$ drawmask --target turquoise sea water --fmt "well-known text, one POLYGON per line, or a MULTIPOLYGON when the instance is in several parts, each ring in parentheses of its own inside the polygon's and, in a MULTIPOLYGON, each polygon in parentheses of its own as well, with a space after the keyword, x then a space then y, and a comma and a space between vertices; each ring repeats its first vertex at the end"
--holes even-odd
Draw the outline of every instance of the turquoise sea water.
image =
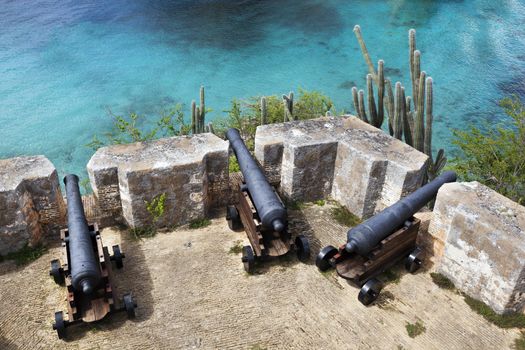
POLYGON ((207 88, 207 105, 215 111, 207 115, 212 119, 223 116, 232 98, 286 93, 299 87, 320 90, 332 98, 338 108, 353 112, 350 87, 354 84, 364 89, 367 70, 352 30, 355 24, 360 24, 373 61, 384 58, 388 75, 394 82, 399 80, 409 89, 407 30, 417 29, 418 47, 422 52, 422 68, 434 78, 435 131, 434 146, 450 148, 451 127, 465 127, 468 123, 497 122, 501 115, 496 101, 513 92, 525 98, 525 0, 459 0, 437 1, 381 0, 340 1, 330 0, 239 0, 235 1, 201 0, 172 1, 2 0, 0 4, 0 158, 22 155, 44 154, 53 161, 61 176, 71 171, 85 176, 85 166, 93 151, 85 146, 95 134, 101 134, 112 126, 107 109, 117 113, 132 111, 152 115, 164 107, 180 102, 185 104, 188 115, 190 101, 197 98, 200 84, 207 88))

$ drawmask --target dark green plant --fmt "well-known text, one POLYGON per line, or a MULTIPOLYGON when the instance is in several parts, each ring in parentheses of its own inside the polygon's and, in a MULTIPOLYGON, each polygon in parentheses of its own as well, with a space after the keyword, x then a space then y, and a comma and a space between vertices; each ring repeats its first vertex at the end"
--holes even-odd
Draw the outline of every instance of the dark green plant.
POLYGON ((154 197, 153 197, 151 201, 146 201, 145 199, 146 208, 148 212, 151 216, 153 221, 153 224, 156 224, 159 219, 164 215, 166 195, 167 194, 163 193, 159 195, 154 197))
MULTIPOLYGON (((192 101, 191 106, 191 111, 192 115, 191 120, 192 120, 191 129, 193 134, 204 133, 206 128, 205 119, 205 115, 207 111, 205 105, 205 95, 204 86, 200 86, 200 104, 201 105, 197 106, 195 101, 192 101)), ((214 128, 210 126, 211 122, 208 126, 210 133, 214 128)))
POLYGON ((9 253, 4 256, 0 256, 0 262, 4 260, 13 260, 17 266, 21 266, 26 265, 34 261, 39 258, 47 252, 47 247, 39 244, 33 247, 26 245, 21 249, 15 252, 9 253))
POLYGON ((434 283, 439 287, 443 289, 451 290, 455 290, 455 286, 453 282, 448 278, 440 273, 432 272, 430 275, 434 283))
POLYGON ((409 64, 413 98, 405 95, 405 90, 399 81, 395 83, 395 99, 391 81, 384 77, 384 63, 382 59, 378 63, 378 68, 376 72, 363 38, 360 27, 356 24, 354 31, 369 71, 367 78, 368 116, 365 109, 364 96, 364 91, 354 87, 352 91, 355 111, 358 117, 364 121, 378 128, 382 127, 385 109, 388 115, 388 128, 390 135, 400 140, 404 140, 407 144, 428 155, 430 160, 427 170, 427 179, 432 180, 440 174, 446 163, 446 158, 442 149, 439 150, 434 160, 432 149, 433 99, 433 81, 431 77, 427 77, 425 72, 421 70, 421 53, 416 48, 416 33, 414 29, 409 30, 409 64), (373 81, 377 86, 377 107, 374 96, 373 81), (414 108, 410 107, 412 99, 414 108))
POLYGON ((230 175, 232 173, 239 172, 241 171, 240 168, 238 161, 235 155, 231 155, 229 158, 229 171, 230 175))
POLYGON ((194 220, 190 222, 189 227, 191 229, 197 229, 206 227, 210 225, 211 224, 211 220, 204 218, 205 219, 200 219, 194 220))
POLYGON ((140 240, 144 238, 150 238, 155 236, 157 232, 156 228, 153 226, 148 226, 132 228, 129 231, 131 235, 131 237, 135 240, 140 240))
POLYGON ((414 338, 419 335, 425 332, 427 330, 421 321, 415 321, 417 322, 413 324, 409 323, 406 323, 406 329, 409 336, 409 337, 414 338))
POLYGON ((89 178, 83 178, 79 183, 82 188, 83 189, 85 194, 89 193, 93 192, 92 191, 89 178))
POLYGON ((520 337, 515 340, 514 345, 514 349, 517 350, 525 350, 525 332, 523 331, 521 331, 520 337))
POLYGON ((331 214, 333 219, 343 226, 350 227, 351 227, 355 226, 361 222, 360 218, 346 209, 345 207, 341 206, 337 206, 331 209, 331 214))
POLYGON ((116 115, 109 111, 108 113, 113 121, 113 129, 104 134, 104 139, 100 139, 97 135, 94 135, 91 142, 86 145, 86 146, 95 150, 105 145, 130 143, 148 141, 159 138, 182 135, 187 135, 191 130, 191 126, 187 125, 184 119, 183 106, 179 104, 170 109, 160 111, 159 115, 155 122, 151 123, 151 119, 136 113, 131 113, 128 115, 116 115))
POLYGON ((451 168, 455 170, 463 181, 478 181, 513 200, 521 204, 525 204, 525 106, 518 96, 511 97, 503 99, 500 104, 508 118, 505 120, 506 124, 493 127, 486 125, 483 131, 473 125, 468 131, 455 130, 453 143, 459 148, 460 154, 452 160, 451 168))
POLYGON ((232 254, 239 254, 241 253, 243 248, 242 241, 239 240, 235 242, 235 243, 231 248, 230 246, 229 253, 232 254))
POLYGON ((525 314, 521 313, 512 313, 500 315, 493 311, 489 306, 482 302, 467 295, 464 295, 464 300, 470 307, 474 311, 482 316, 488 321, 492 323, 501 328, 525 328, 525 314))

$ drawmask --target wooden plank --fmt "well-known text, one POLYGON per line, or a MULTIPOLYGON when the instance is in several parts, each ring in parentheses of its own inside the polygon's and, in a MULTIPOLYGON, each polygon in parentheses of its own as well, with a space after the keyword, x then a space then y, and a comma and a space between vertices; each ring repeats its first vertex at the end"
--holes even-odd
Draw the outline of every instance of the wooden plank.
POLYGON ((260 233, 260 228, 261 224, 258 220, 256 212, 252 202, 247 193, 239 190, 239 200, 238 209, 245 231, 256 256, 260 256, 265 255, 265 248, 262 242, 263 238, 260 233))
POLYGON ((102 298, 98 298, 92 300, 83 307, 82 318, 83 322, 92 322, 100 320, 108 314, 110 310, 109 304, 102 298))

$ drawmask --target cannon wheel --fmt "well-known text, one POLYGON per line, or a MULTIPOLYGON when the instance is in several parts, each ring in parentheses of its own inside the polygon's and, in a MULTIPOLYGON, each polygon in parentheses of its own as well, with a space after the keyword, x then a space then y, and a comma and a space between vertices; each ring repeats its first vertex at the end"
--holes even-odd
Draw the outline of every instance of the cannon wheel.
POLYGON ((406 270, 410 272, 410 273, 414 273, 416 271, 420 268, 422 264, 422 260, 420 258, 422 254, 421 248, 417 248, 406 258, 405 265, 406 270))
POLYGON ((135 313, 135 309, 137 305, 133 299, 132 295, 130 293, 123 295, 123 301, 125 310, 129 319, 131 319, 135 318, 136 314, 135 313))
POLYGON ((358 295, 358 300, 365 306, 370 304, 377 299, 381 290, 382 290, 383 286, 382 282, 374 278, 372 278, 365 283, 362 287, 358 295))
POLYGON ((338 252, 338 249, 330 245, 322 249, 319 253, 316 258, 316 265, 320 271, 325 271, 332 267, 330 263, 330 259, 335 256, 338 252))
POLYGON ((119 270, 120 269, 123 267, 123 255, 121 252, 119 245, 113 245, 112 247, 113 253, 112 260, 115 261, 116 266, 119 270))
POLYGON ((49 273, 53 278, 55 282, 56 283, 62 285, 65 281, 63 273, 61 268, 61 264, 59 260, 55 259, 51 261, 51 268, 49 273))
POLYGON ((298 235, 295 240, 295 244, 298 258, 301 261, 307 261, 310 256, 310 247, 308 239, 303 235, 298 235))
POLYGON ((229 228, 234 231, 236 231, 242 229, 243 227, 242 221, 241 221, 239 213, 236 207, 234 206, 227 206, 226 217, 228 224, 229 228))
POLYGON ((253 273, 255 262, 255 257, 252 248, 249 246, 244 246, 242 250, 242 260, 244 267, 245 271, 250 274, 253 273))
POLYGON ((62 311, 58 311, 60 312, 55 312, 55 322, 53 325, 53 329, 56 330, 59 339, 64 339, 66 336, 66 323, 64 320, 62 311))

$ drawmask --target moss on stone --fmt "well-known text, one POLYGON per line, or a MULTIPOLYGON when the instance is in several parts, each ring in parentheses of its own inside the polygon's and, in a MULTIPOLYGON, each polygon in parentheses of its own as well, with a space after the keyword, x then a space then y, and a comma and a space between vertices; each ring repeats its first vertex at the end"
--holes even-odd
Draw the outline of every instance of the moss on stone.
POLYGON ((340 224, 344 226, 351 227, 355 226, 361 222, 361 219, 354 214, 349 211, 344 207, 339 205, 331 209, 331 214, 333 219, 337 221, 340 224))
POLYGON ((204 218, 205 219, 200 219, 194 220, 190 222, 189 227, 191 229, 197 229, 206 227, 210 225, 211 224, 211 220, 204 218))
POLYGON ((17 266, 21 266, 26 265, 44 255, 47 250, 46 246, 40 245, 36 245, 38 246, 32 247, 27 245, 18 251, 10 253, 3 257, 0 256, 0 262, 4 260, 13 260, 17 266))
POLYGON ((430 275, 434 283, 439 287, 443 289, 451 290, 455 290, 455 286, 453 282, 450 279, 443 275, 439 273, 432 272, 430 275))
POLYGON ((485 318, 488 321, 501 328, 525 328, 525 314, 519 313, 511 313, 502 315, 498 314, 482 301, 475 299, 467 295, 464 295, 464 300, 470 307, 474 311, 485 318))

